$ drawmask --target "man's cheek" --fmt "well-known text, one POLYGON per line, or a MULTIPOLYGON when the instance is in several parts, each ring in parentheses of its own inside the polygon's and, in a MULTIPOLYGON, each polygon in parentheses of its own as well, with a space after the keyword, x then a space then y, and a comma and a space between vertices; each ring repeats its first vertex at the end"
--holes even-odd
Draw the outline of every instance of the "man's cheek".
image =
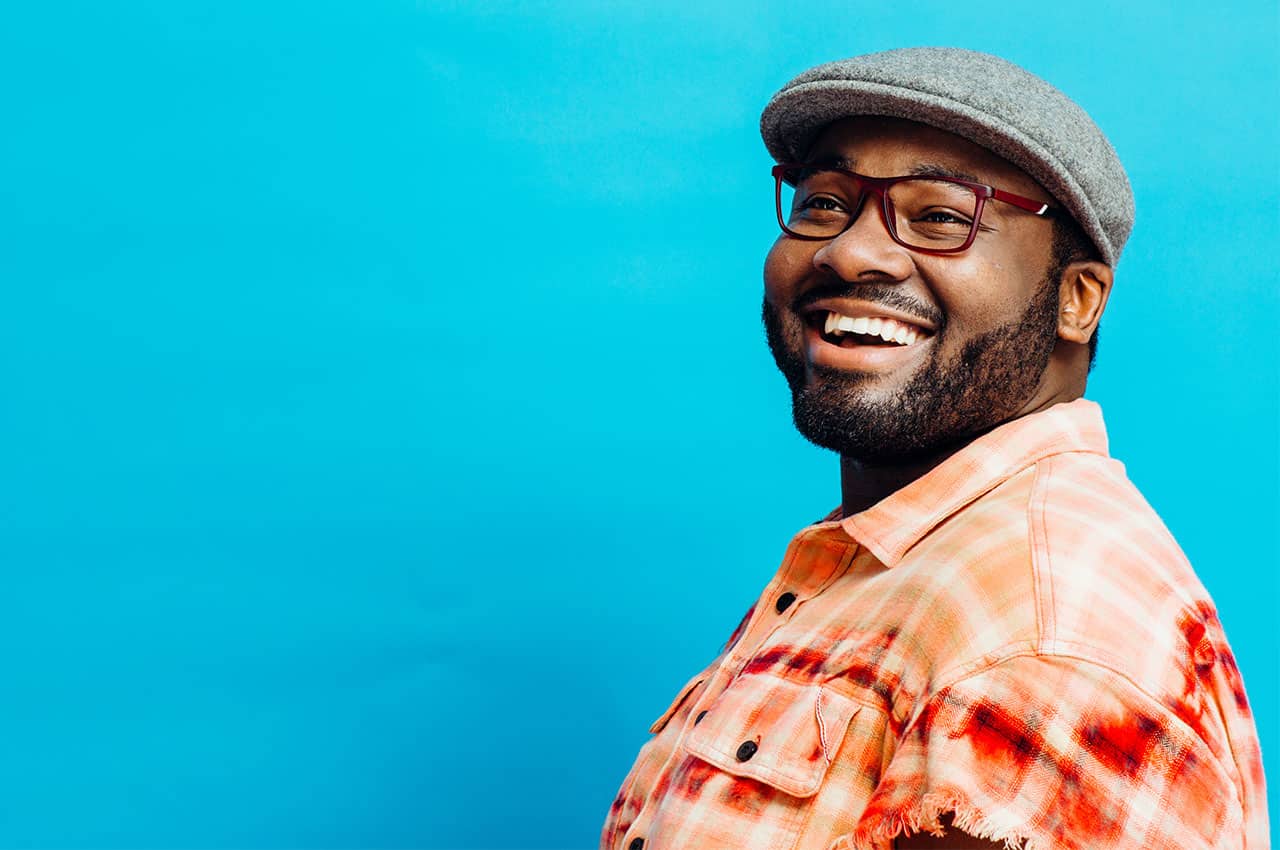
POLYGON ((783 307, 790 303, 795 297, 797 284, 805 275, 812 266, 807 254, 798 250, 795 241, 780 237, 774 244, 766 257, 764 267, 764 278, 766 293, 776 306, 783 307))

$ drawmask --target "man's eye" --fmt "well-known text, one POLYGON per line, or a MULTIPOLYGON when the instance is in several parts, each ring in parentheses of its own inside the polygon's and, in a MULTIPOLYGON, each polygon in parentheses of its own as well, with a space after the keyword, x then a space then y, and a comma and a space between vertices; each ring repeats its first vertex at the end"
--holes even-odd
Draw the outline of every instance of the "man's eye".
POLYGON ((845 208, 838 199, 827 195, 814 195, 803 200, 799 205, 799 209, 810 209, 826 211, 841 211, 845 208))
POLYGON ((962 224, 967 226, 969 223, 969 219, 956 213, 944 210, 931 210, 915 218, 916 221, 925 223, 948 224, 962 224))

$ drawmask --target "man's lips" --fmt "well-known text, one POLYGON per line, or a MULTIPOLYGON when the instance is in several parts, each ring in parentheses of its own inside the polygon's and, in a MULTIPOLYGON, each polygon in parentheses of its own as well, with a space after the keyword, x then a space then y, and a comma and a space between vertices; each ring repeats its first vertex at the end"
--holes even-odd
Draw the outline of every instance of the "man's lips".
POLYGON ((809 305, 800 313, 804 323, 808 360, 812 364, 841 370, 883 372, 894 371, 918 357, 937 331, 933 323, 915 316, 874 304, 840 299, 829 299, 809 305))
MULTIPOLYGON (((807 324, 817 321, 815 314, 831 313, 852 319, 887 319, 913 327, 922 335, 932 336, 938 328, 935 323, 918 315, 872 302, 845 298, 828 298, 816 301, 803 307, 799 312, 807 324)), ((825 322, 826 316, 822 315, 820 321, 825 322)))

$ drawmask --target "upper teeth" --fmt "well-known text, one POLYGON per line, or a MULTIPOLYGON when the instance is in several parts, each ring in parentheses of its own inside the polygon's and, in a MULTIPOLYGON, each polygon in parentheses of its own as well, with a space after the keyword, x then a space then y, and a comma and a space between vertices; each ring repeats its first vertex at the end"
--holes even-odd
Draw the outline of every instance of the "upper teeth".
POLYGON ((839 336, 848 332, 878 336, 886 341, 909 345, 918 340, 922 335, 919 330, 910 325, 891 318, 871 317, 853 318, 829 311, 825 324, 825 333, 839 336))

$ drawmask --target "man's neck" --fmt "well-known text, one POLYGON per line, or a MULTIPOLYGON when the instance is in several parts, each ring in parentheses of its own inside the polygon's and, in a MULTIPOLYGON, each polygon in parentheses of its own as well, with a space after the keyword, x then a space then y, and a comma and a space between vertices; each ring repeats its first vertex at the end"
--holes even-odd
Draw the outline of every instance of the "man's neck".
POLYGON ((1059 382, 1042 383, 1042 391, 1037 393, 1015 414, 970 434, 960 442, 948 445, 932 454, 908 461, 880 464, 847 456, 841 456, 842 517, 848 517, 867 509, 886 497, 916 480, 979 437, 1006 422, 1046 410, 1055 404, 1069 402, 1082 397, 1085 383, 1081 380, 1075 384, 1059 382), (1045 386, 1058 386, 1056 391, 1049 391, 1045 386))
POLYGON ((842 499, 842 516, 847 517, 867 509, 887 496, 918 479, 961 448, 951 447, 938 454, 904 463, 880 465, 845 456, 840 458, 842 499))

